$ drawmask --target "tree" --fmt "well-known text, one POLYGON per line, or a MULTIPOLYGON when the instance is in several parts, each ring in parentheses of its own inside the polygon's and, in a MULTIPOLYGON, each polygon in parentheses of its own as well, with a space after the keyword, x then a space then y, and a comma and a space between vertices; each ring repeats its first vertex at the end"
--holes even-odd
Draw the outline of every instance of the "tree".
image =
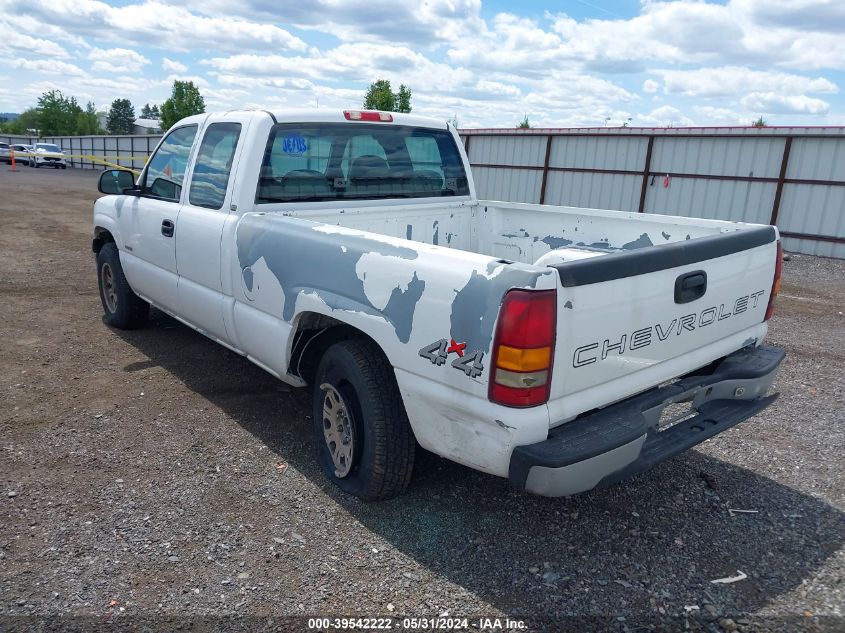
POLYGON ((83 111, 74 97, 65 97, 60 90, 52 90, 42 94, 38 99, 37 114, 37 125, 41 135, 53 136, 64 135, 72 135, 76 133, 77 117, 83 111))
POLYGON ((162 129, 167 130, 180 120, 188 116, 205 112, 205 105, 204 100, 198 89, 192 81, 182 81, 176 80, 173 85, 171 97, 166 100, 160 107, 160 117, 162 129))
POLYGON ((363 108, 369 110, 376 110, 408 113, 412 111, 411 102, 412 91, 402 83, 400 85, 398 94, 393 92, 389 80, 380 79, 370 84, 364 97, 363 108))
POLYGON ((95 135, 102 134, 103 131, 100 125, 94 102, 88 102, 85 110, 80 112, 77 116, 76 131, 76 135, 95 135))
POLYGON ((400 84, 399 91, 396 96, 396 106, 395 111, 402 113, 410 113, 412 109, 411 106, 412 91, 403 84, 400 84))
POLYGON ((134 123, 136 118, 134 109, 131 103, 128 99, 115 99, 112 103, 107 117, 106 128, 110 134, 132 134, 134 127, 134 123))
POLYGON ((752 122, 752 126, 756 128, 762 128, 766 127, 767 123, 763 116, 761 115, 758 119, 752 122))
POLYGON ((158 105, 154 104, 151 106, 148 104, 146 104, 142 107, 139 118, 157 120, 161 118, 158 105))
POLYGON ((519 129, 529 129, 533 126, 530 122, 527 114, 525 114, 523 120, 518 123, 517 128, 519 129))
POLYGON ((37 109, 33 108, 29 108, 20 114, 16 119, 4 123, 0 128, 3 133, 25 135, 32 133, 38 135, 39 125, 39 117, 37 109))

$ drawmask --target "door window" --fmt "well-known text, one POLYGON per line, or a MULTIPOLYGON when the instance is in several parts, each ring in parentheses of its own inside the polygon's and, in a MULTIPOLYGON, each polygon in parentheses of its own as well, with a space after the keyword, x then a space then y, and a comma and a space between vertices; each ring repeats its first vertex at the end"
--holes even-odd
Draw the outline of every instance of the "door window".
POLYGON ((197 132, 197 125, 190 125, 176 129, 168 135, 149 161, 142 186, 142 193, 153 197, 176 202, 180 199, 182 187, 191 149, 197 132))
POLYGON ((206 131, 201 144, 194 168, 189 191, 189 202, 193 205, 217 210, 222 208, 224 201, 235 152, 241 129, 241 124, 229 122, 211 124, 206 131))

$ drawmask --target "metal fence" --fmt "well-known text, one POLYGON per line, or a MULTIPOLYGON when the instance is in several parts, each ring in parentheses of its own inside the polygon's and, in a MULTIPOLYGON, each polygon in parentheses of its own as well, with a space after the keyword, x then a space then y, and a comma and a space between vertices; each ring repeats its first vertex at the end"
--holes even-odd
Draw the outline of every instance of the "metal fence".
POLYGON ((777 128, 610 128, 461 130, 480 198, 551 204, 774 224, 780 228, 786 250, 845 259, 845 127, 777 128))
MULTIPOLYGON (((765 128, 608 128, 461 130, 480 197, 484 198, 775 224, 780 228, 786 250, 845 259, 845 127, 769 127, 765 128)), ((74 167, 100 169, 105 162, 140 169, 160 139, 160 135, 57 137, 0 136, 0 140, 12 143, 52 142, 66 150, 74 167)))
POLYGON ((141 169, 161 138, 161 135, 128 135, 114 136, 108 135, 86 136, 67 136, 41 137, 6 135, 0 135, 0 140, 12 144, 33 144, 37 142, 56 144, 69 155, 68 162, 73 168, 102 169, 107 165, 118 165, 137 170, 141 169))

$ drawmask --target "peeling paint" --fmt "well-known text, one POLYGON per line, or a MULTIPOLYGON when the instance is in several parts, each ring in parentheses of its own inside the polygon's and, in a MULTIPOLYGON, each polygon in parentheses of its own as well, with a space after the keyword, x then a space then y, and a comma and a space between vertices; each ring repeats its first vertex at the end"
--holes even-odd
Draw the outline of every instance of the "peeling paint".
POLYGON ((406 227, 406 239, 408 240, 412 240, 413 231, 413 227, 412 224, 407 224, 406 227))
POLYGON ((633 241, 626 243, 621 247, 626 250, 642 248, 646 247, 653 246, 653 243, 647 233, 642 233, 639 238, 633 241))
POLYGON ((479 274, 478 270, 473 270, 469 279, 464 287, 456 291, 456 295, 452 303, 450 336, 457 341, 467 342, 467 349, 472 351, 479 350, 485 351, 489 349, 502 298, 506 291, 514 287, 521 288, 529 287, 535 288, 539 278, 546 274, 552 274, 551 271, 537 271, 534 267, 518 263, 508 264, 492 261, 488 264, 486 274, 479 274))
POLYGON ((664 239, 668 240, 670 239, 671 235, 664 231, 662 231, 661 234, 662 235, 664 239))
POLYGON ((547 244, 551 249, 555 249, 564 247, 569 245, 573 243, 572 240, 567 239, 562 237, 547 235, 541 241, 547 244))
POLYGON ((439 221, 435 220, 433 224, 434 231, 432 240, 433 239, 432 243, 435 245, 439 245, 439 221))
POLYGON ((515 429, 516 427, 508 425, 502 421, 498 419, 494 419, 495 423, 500 427, 504 429, 515 429))
MULTIPOLYGON (((400 341, 405 342, 409 340, 415 308, 426 284, 414 274, 405 291, 398 282, 384 308, 380 310, 373 305, 364 290, 365 270, 360 277, 355 268, 363 255, 370 253, 406 260, 414 260, 419 257, 416 250, 391 244, 348 230, 328 231, 322 226, 303 221, 283 221, 278 217, 247 216, 240 221, 237 234, 238 259, 242 269, 249 267, 262 258, 279 283, 284 296, 283 317, 287 322, 293 319, 297 297, 303 292, 314 293, 332 309, 362 312, 383 318, 392 325, 400 341)), ((408 274, 406 266, 400 273, 408 274)))
POLYGON ((568 309, 573 309, 573 304, 571 300, 569 300, 565 302, 564 307, 568 309))

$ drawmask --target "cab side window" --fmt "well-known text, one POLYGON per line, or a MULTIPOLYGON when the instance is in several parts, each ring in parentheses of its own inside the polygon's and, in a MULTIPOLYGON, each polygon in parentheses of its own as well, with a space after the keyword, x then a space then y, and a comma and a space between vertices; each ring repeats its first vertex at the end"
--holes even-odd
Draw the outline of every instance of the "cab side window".
POLYGON ((221 209, 223 205, 236 148, 242 125, 238 123, 212 123, 205 133, 196 159, 189 191, 189 202, 193 205, 216 210, 221 209))
POLYGON ((165 139, 148 163, 142 186, 142 194, 174 202, 179 201, 190 153, 197 131, 197 125, 188 125, 172 131, 165 139))

